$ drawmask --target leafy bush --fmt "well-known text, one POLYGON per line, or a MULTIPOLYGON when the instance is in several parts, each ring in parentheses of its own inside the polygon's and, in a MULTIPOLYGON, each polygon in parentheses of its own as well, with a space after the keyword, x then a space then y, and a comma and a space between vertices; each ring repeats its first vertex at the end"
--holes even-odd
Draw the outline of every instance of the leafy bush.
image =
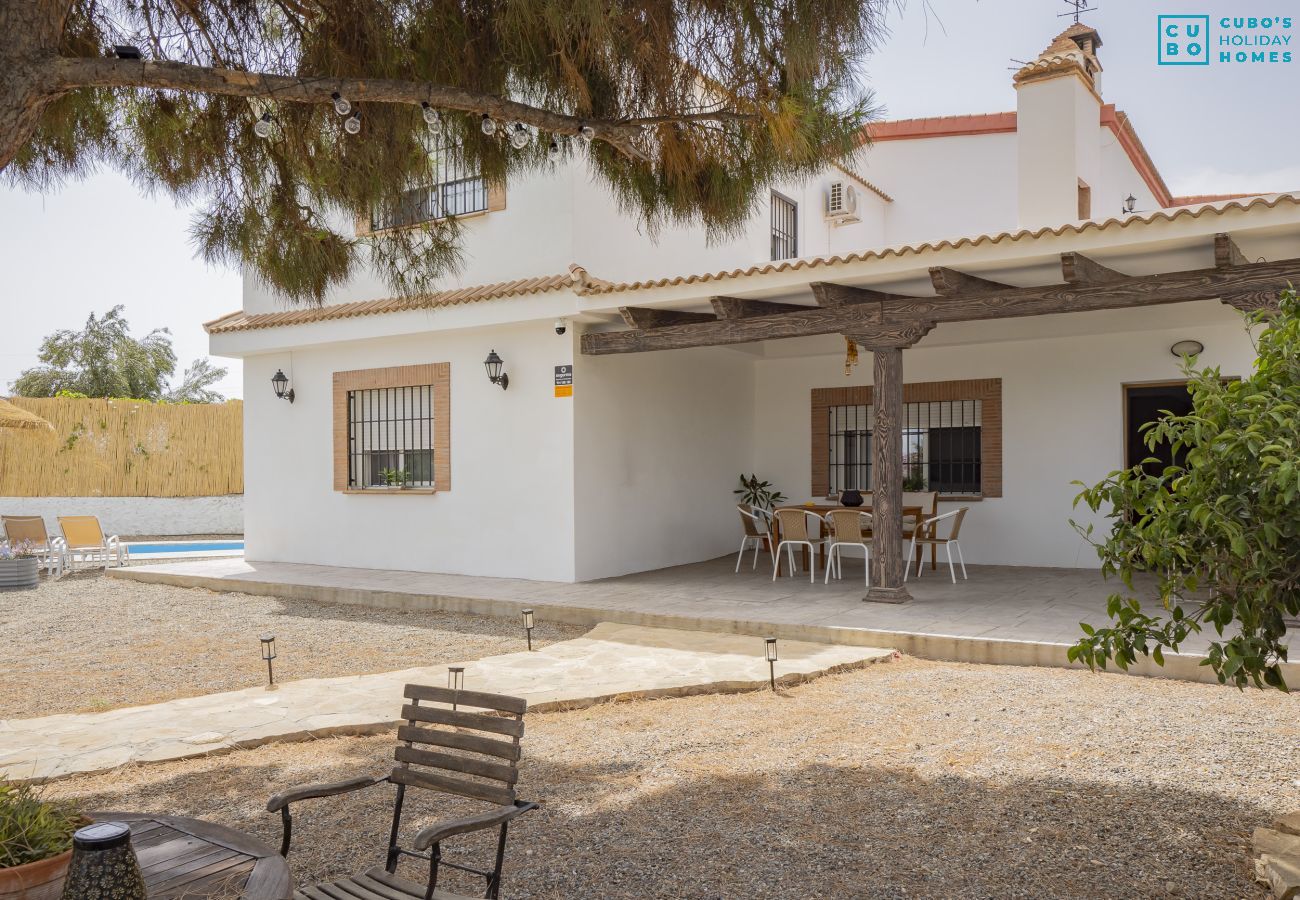
POLYGON ((71 849, 73 832, 86 821, 69 803, 44 800, 31 785, 0 781, 0 868, 14 867, 47 859, 71 849))
MULTIPOLYGON (((1300 616, 1300 383, 1300 300, 1294 290, 1287 290, 1276 315, 1253 313, 1251 323, 1268 325, 1259 335, 1254 373, 1239 381, 1224 381, 1216 367, 1197 371, 1186 365, 1193 406, 1191 414, 1166 417, 1148 426, 1144 438, 1151 449, 1165 440, 1186 459, 1154 476, 1140 466, 1116 472, 1075 498, 1095 512, 1106 508, 1113 525, 1104 541, 1096 545, 1106 577, 1118 574, 1126 589, 1109 597, 1108 614, 1115 626, 1102 628, 1081 624, 1085 637, 1069 650, 1069 657, 1103 669, 1110 659, 1123 670, 1142 653, 1163 664, 1163 647, 1174 651, 1208 622, 1216 631, 1204 664, 1212 667, 1221 683, 1267 685, 1287 690, 1279 663, 1287 661, 1287 618, 1300 616), (1133 585, 1137 572, 1153 576, 1160 607, 1153 616, 1145 610, 1133 585)), ((1090 540, 1093 529, 1071 522, 1090 540)))

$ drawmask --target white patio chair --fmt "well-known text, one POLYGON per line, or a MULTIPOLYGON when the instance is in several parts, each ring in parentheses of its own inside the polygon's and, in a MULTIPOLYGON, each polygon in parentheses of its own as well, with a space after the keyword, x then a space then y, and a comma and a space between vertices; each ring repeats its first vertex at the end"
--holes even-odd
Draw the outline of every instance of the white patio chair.
POLYGON ((39 561, 39 567, 45 568, 49 575, 56 578, 61 577, 68 565, 68 556, 65 543, 59 538, 49 536, 42 516, 2 516, 6 541, 12 548, 23 542, 29 542, 39 561))
POLYGON ((870 532, 872 520, 871 512, 849 509, 836 509, 826 514, 825 518, 830 528, 832 538, 827 551, 825 581, 828 584, 833 568, 837 578, 842 578, 842 562, 841 549, 847 547, 860 547, 864 550, 865 586, 870 587, 870 532))
POLYGON ((821 516, 811 510, 786 508, 775 511, 780 539, 774 554, 772 581, 775 581, 779 570, 778 562, 782 548, 786 549, 790 571, 790 576, 793 577, 795 569, 794 547, 799 546, 807 548, 810 555, 809 575, 811 583, 815 583, 816 567, 815 553, 817 548, 824 545, 825 540, 821 535, 821 528, 824 522, 821 516), (809 529, 809 520, 816 524, 812 534, 809 529))
POLYGON ((928 545, 935 548, 941 546, 945 549, 952 581, 956 583, 952 554, 952 549, 956 549, 964 579, 968 579, 963 557, 958 538, 962 522, 969 507, 963 507, 923 521, 914 531, 909 548, 904 578, 906 582, 914 557, 917 563, 917 576, 921 576, 924 565, 923 546, 928 545), (952 520, 951 529, 947 537, 939 536, 939 524, 947 520, 952 520), (918 555, 917 548, 920 544, 923 551, 918 555))
POLYGON ((736 505, 741 518, 744 534, 738 555, 735 572, 738 573, 745 552, 752 544, 753 554, 751 570, 756 569, 757 557, 760 549, 765 549, 775 558, 772 540, 770 519, 756 509, 752 510, 742 505, 736 505))
POLYGON ((116 535, 105 537, 96 516, 67 516, 58 518, 69 561, 69 570, 75 570, 79 556, 82 563, 98 564, 107 569, 114 561, 118 567, 129 564, 129 549, 116 535))

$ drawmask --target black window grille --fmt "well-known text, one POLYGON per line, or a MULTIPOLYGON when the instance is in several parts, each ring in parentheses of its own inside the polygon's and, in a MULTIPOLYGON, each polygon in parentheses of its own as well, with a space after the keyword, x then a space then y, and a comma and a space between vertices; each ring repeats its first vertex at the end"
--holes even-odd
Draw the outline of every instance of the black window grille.
POLYGON ((399 387, 356 390, 347 392, 348 426, 348 486, 354 490, 398 486, 431 488, 435 486, 433 476, 433 385, 399 387))
MULTIPOLYGON (((979 494, 981 490, 981 400, 955 400, 904 404, 902 428, 904 489, 912 491, 937 491, 944 494, 979 494)), ((828 409, 829 462, 829 491, 837 495, 845 490, 872 490, 872 446, 873 408, 868 405, 838 405, 828 409)))
POLYGON ((797 227, 798 223, 797 215, 798 207, 796 202, 774 191, 771 197, 771 260, 795 259, 798 255, 797 227))
POLYGON ((376 210, 372 216, 372 229, 377 230, 407 226, 446 217, 484 211, 488 208, 488 188, 485 179, 465 162, 457 144, 450 140, 444 140, 429 150, 434 184, 421 186, 405 191, 395 206, 387 210, 376 210))

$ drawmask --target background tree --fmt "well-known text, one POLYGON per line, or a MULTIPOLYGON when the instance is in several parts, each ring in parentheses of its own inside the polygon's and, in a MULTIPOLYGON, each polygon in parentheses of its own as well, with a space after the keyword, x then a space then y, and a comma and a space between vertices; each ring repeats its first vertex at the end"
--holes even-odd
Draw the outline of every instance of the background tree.
MULTIPOLYGON (((1069 656, 1103 668, 1111 660, 1124 669, 1142 653, 1163 665, 1163 649, 1175 650, 1208 623, 1216 631, 1206 660, 1222 682, 1286 688, 1279 664, 1287 660, 1287 618, 1300 618, 1300 302, 1294 290, 1284 293, 1279 314, 1255 313, 1253 322, 1268 324, 1259 336, 1254 373, 1239 381, 1223 381, 1218 369, 1187 370, 1193 407, 1189 415, 1168 416, 1146 427, 1145 441, 1152 450, 1163 440, 1186 455, 1184 464, 1166 467, 1159 475, 1145 473, 1141 465, 1112 474, 1077 498, 1095 512, 1105 508, 1114 525, 1097 547, 1106 576, 1119 575, 1126 589, 1110 596, 1108 612, 1114 627, 1096 628, 1083 623, 1084 638, 1069 650, 1069 656), (1146 573, 1159 608, 1152 613, 1142 604, 1139 573, 1146 573)), ((1092 526, 1080 530, 1090 538, 1092 526)))
POLYGON ((357 239, 349 226, 354 215, 401 207, 402 192, 430 180, 427 115, 487 179, 496 183, 578 153, 620 202, 653 229, 665 223, 706 225, 713 236, 735 233, 770 182, 806 176, 858 145, 871 104, 854 71, 883 28, 888 0, 52 0, 0 0, 0 165, 16 183, 42 189, 106 163, 132 175, 142 187, 203 203, 193 229, 206 258, 238 263, 293 300, 317 302, 360 263, 370 262, 398 293, 422 291, 458 263, 458 227, 454 217, 357 239), (335 108, 337 96, 360 118, 355 135, 335 108), (143 60, 112 58, 114 44, 140 47, 143 60), (508 138, 523 125, 530 143, 517 149, 508 138), (270 139, 256 137, 253 127, 265 114, 270 139))
POLYGON ((82 331, 60 330, 46 337, 42 342, 38 355, 41 365, 22 372, 11 387, 18 396, 49 397, 65 391, 98 398, 114 397, 179 402, 219 402, 225 398, 208 388, 227 374, 227 369, 215 367, 206 359, 197 360, 185 373, 180 384, 175 389, 168 389, 167 380, 175 370, 176 360, 168 329, 155 329, 141 339, 131 337, 123 306, 118 305, 99 317, 91 313, 82 331))

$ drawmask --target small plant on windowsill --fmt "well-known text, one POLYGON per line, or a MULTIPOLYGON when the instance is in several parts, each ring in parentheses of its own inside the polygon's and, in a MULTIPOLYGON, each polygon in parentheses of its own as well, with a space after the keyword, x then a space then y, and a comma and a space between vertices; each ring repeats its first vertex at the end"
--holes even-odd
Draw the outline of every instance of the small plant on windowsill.
POLYGON ((770 511, 778 504, 783 502, 787 499, 784 494, 771 488, 771 483, 767 481, 760 481, 756 473, 749 476, 741 474, 739 478, 740 487, 734 490, 734 494, 739 495, 742 503, 754 508, 770 511))
POLYGON ((384 488, 392 490, 401 490, 410 488, 412 479, 409 470, 403 469, 386 469, 381 470, 380 474, 384 481, 384 488))

